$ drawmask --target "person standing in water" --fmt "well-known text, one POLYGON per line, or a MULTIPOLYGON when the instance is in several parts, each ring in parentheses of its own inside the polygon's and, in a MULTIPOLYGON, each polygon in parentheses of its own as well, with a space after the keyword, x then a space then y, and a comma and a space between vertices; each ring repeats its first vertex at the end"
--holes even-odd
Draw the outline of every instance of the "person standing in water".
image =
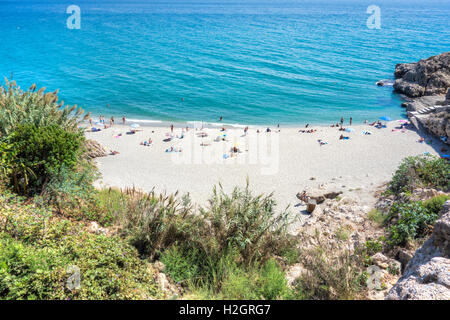
POLYGON ((222 118, 224 117, 220 116, 219 120, 220 122, 224 119, 222 118))
POLYGON ((352 117, 350 117, 350 121, 349 122, 351 127, 352 123, 352 117))
POLYGON ((126 123, 126 119, 125 116, 123 116, 122 121, 123 121, 123 125, 127 124, 126 123))
POLYGON ((341 117, 340 122, 341 124, 341 128, 343 125, 344 119, 345 118, 341 117))

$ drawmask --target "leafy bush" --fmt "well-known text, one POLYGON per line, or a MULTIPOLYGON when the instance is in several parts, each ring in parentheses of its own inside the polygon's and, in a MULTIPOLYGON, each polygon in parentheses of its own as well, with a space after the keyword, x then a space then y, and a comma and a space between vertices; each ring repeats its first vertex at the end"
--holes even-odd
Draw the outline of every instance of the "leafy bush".
POLYGON ((418 187, 431 187, 446 191, 450 190, 450 175, 449 166, 446 161, 435 156, 427 155, 416 156, 408 157, 404 159, 395 173, 391 182, 390 182, 388 191, 392 193, 409 192, 418 187))
POLYGON ((73 170, 77 164, 78 158, 80 154, 83 137, 80 133, 68 132, 56 125, 52 125, 44 127, 36 127, 32 125, 21 125, 4 140, 2 152, 2 159, 5 159, 7 171, 11 183, 14 187, 16 192, 24 194, 30 194, 30 191, 39 192, 50 180, 55 173, 59 173, 62 167, 73 170))
POLYGON ((264 299, 273 300, 277 299, 282 298, 289 294, 289 290, 287 285, 287 281, 284 273, 275 261, 276 260, 271 259, 261 268, 257 282, 256 290, 255 291, 259 293, 260 296, 264 297, 264 299))
POLYGON ((146 299, 160 296, 152 276, 147 270, 146 264, 140 260, 135 249, 122 240, 116 237, 109 237, 90 234, 84 231, 84 225, 55 217, 47 210, 24 204, 18 199, 3 195, 0 199, 0 256, 0 299, 146 299), (80 288, 69 289, 67 282, 73 274, 69 268, 75 265, 80 271, 80 288))
POLYGON ((227 299, 252 300, 262 299, 273 300, 288 297, 290 293, 285 276, 283 272, 274 260, 271 259, 261 266, 255 265, 248 269, 239 268, 239 267, 230 268, 227 276, 223 282, 220 294, 227 299))
POLYGON ((407 241, 417 239, 423 237, 428 234, 431 229, 433 224, 439 216, 439 213, 443 203, 442 199, 437 199, 429 202, 425 205, 421 202, 396 203, 391 207, 389 215, 394 222, 389 228, 389 235, 388 244, 392 246, 395 245, 405 245, 407 241), (441 203, 440 208, 437 204, 441 203))
POLYGON ((443 208, 445 202, 450 199, 450 196, 446 195, 439 195, 428 200, 423 203, 424 207, 430 212, 435 214, 439 214, 443 208))
POLYGON ((13 132, 21 125, 31 125, 35 127, 44 127, 52 125, 58 125, 69 131, 76 131, 79 124, 82 120, 85 120, 90 116, 87 114, 82 118, 84 111, 80 108, 67 106, 63 108, 63 101, 58 105, 58 91, 51 93, 45 93, 45 88, 42 88, 37 91, 35 85, 25 92, 18 87, 15 81, 8 82, 5 78, 5 86, 0 87, 0 137, 5 136, 13 132))
POLYGON ((161 256, 161 260, 165 266, 165 270, 175 282, 180 283, 186 283, 194 281, 200 277, 201 275, 199 268, 199 253, 196 249, 188 250, 184 250, 176 245, 164 251, 161 256))
MULTIPOLYGON (((284 212, 278 215, 274 212, 275 204, 271 196, 253 196, 247 186, 245 190, 235 189, 229 197, 221 190, 215 189, 208 207, 196 212, 192 210, 189 199, 185 197, 180 201, 176 196, 157 196, 153 193, 144 194, 128 189, 123 195, 111 189, 109 198, 106 192, 101 193, 102 203, 109 205, 119 226, 121 234, 135 246, 143 256, 153 259, 160 257, 166 266, 166 270, 175 281, 187 284, 191 287, 200 287, 216 295, 222 292, 224 285, 242 277, 249 276, 249 272, 262 266, 273 257, 287 252, 294 242, 287 234, 288 213, 284 212)), ((268 291, 277 291, 267 283, 258 285, 268 290, 265 294, 269 296, 268 291)), ((265 274, 275 277, 275 270, 269 266, 265 274)))
POLYGON ((129 239, 130 243, 136 247, 141 255, 148 257, 153 260, 158 252, 161 252, 176 243, 185 241, 189 238, 190 232, 189 230, 195 227, 197 219, 191 214, 188 199, 182 205, 176 198, 176 194, 168 196, 162 194, 158 196, 153 192, 146 194, 140 193, 133 189, 129 189, 125 191, 125 196, 118 200, 124 204, 120 207, 114 207, 119 211, 110 213, 115 217, 117 223, 120 227, 121 235, 129 239))
POLYGON ((248 265, 257 260, 265 262, 274 254, 281 254, 287 248, 292 246, 292 242, 286 231, 290 221, 290 213, 286 211, 275 213, 275 202, 272 195, 265 196, 261 195, 257 196, 251 195, 248 183, 244 190, 235 187, 231 195, 227 195, 220 185, 220 189, 214 188, 213 195, 209 201, 209 208, 200 210, 203 221, 210 221, 201 228, 199 244, 209 256, 222 256, 230 247, 239 251, 243 263, 248 265))

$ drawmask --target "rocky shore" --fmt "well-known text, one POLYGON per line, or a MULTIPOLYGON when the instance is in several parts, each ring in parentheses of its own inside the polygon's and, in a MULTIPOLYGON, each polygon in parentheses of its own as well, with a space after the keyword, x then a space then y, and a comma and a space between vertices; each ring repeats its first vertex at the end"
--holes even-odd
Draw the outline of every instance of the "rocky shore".
POLYGON ((445 143, 449 144, 450 128, 450 51, 415 63, 405 63, 397 64, 394 73, 396 79, 393 86, 395 91, 403 96, 406 101, 401 105, 407 109, 409 117, 419 130, 424 129, 441 139, 445 143))

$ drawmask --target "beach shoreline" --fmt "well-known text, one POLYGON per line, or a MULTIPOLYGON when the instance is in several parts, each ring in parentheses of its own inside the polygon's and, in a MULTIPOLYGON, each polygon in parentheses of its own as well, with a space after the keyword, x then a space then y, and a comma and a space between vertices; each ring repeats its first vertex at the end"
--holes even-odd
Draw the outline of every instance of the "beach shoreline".
POLYGON ((172 140, 166 141, 171 134, 170 127, 152 126, 141 126, 135 134, 126 134, 131 130, 129 126, 117 125, 98 132, 85 132, 86 138, 96 140, 109 151, 117 151, 118 154, 96 159, 102 177, 96 183, 96 187, 138 188, 139 190, 184 194, 188 192, 194 203, 205 206, 212 193, 213 186, 221 184, 226 192, 230 192, 235 186, 245 187, 247 178, 254 193, 273 194, 280 208, 289 206, 296 211, 301 209, 296 194, 304 190, 322 188, 330 188, 342 190, 369 203, 374 200, 371 195, 376 188, 389 180, 403 158, 426 153, 437 155, 442 144, 431 136, 423 143, 418 142, 421 137, 410 124, 404 131, 395 128, 399 126, 399 121, 390 121, 386 128, 378 129, 368 125, 352 125, 352 132, 339 131, 337 127, 311 126, 315 132, 311 133, 301 133, 298 128, 280 127, 280 132, 275 128, 269 133, 250 128, 246 137, 242 128, 226 130, 227 140, 213 141, 224 134, 219 128, 183 130, 175 127, 172 140), (153 139, 151 147, 140 145, 149 138, 153 139), (230 152, 235 146, 240 152, 233 157, 230 152), (341 134, 348 136, 349 140, 339 140, 341 134), (176 151, 181 148, 182 152, 165 152, 171 148, 176 151), (200 132, 207 132, 207 137, 201 137, 200 132), (370 135, 363 134, 364 131, 371 131, 370 135), (225 159, 227 153, 231 155, 225 159))

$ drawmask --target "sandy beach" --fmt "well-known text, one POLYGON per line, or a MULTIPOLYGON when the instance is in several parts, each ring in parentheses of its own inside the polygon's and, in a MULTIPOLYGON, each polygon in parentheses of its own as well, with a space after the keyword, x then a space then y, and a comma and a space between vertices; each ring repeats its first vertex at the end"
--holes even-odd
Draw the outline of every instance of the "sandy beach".
POLYGON ((96 182, 98 187, 134 187, 147 191, 154 188, 158 192, 171 192, 189 193, 194 202, 204 206, 212 192, 213 185, 220 183, 228 192, 235 186, 245 186, 247 176, 253 191, 259 193, 273 193, 280 207, 291 205, 292 210, 299 210, 295 207, 299 202, 296 197, 297 192, 307 189, 323 186, 337 188, 360 197, 367 197, 369 191, 389 180, 402 159, 407 156, 423 154, 427 152, 437 155, 441 146, 438 141, 429 142, 430 137, 423 143, 418 142, 421 136, 415 131, 412 125, 408 125, 406 130, 398 130, 400 121, 386 122, 387 127, 379 129, 369 125, 343 126, 353 132, 343 132, 334 127, 316 126, 307 128, 281 127, 279 133, 277 127, 268 133, 264 127, 251 127, 245 137, 243 128, 227 127, 227 131, 221 131, 221 127, 204 129, 191 127, 187 132, 179 127, 174 129, 172 134, 169 127, 146 126, 138 127, 136 134, 128 134, 131 122, 124 126, 118 125, 96 132, 87 132, 86 137, 97 141, 110 150, 118 151, 120 153, 96 159, 103 178, 96 182), (141 142, 147 141, 152 138, 152 146, 142 146, 141 142), (312 129, 318 130, 312 133, 302 133, 298 131, 312 129), (165 152, 172 147, 182 152, 165 152), (230 153, 230 149, 235 148, 239 149, 238 153, 230 153), (340 141, 341 134, 350 139, 340 141), (367 130, 372 134, 363 134, 367 130), (201 138, 201 132, 207 135, 201 138), (327 143, 321 145, 318 140, 327 143))

